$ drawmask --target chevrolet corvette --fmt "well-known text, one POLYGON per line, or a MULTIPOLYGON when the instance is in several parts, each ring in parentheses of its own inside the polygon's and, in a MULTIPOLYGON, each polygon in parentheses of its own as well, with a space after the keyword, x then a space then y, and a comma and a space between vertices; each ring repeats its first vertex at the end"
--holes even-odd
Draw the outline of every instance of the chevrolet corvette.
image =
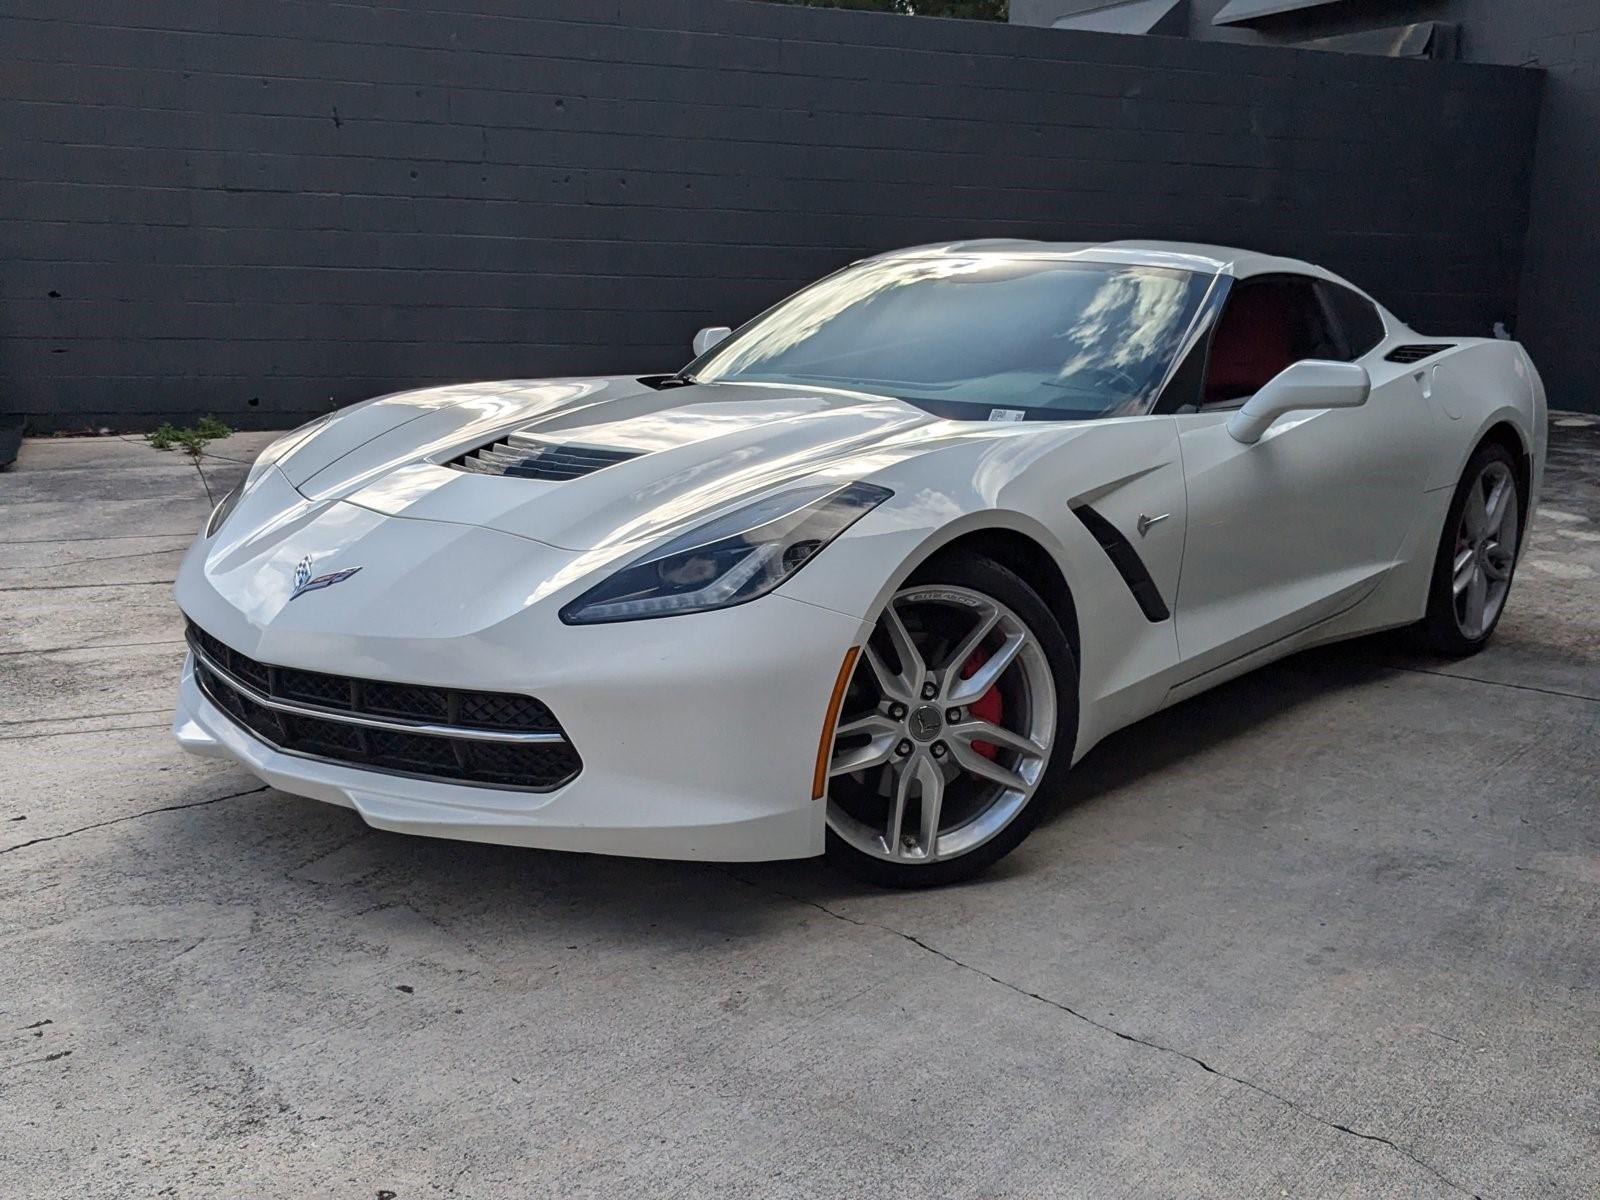
POLYGON ((1543 472, 1547 400, 1529 356, 1509 339, 1422 336, 1356 287, 1309 263, 1218 247, 1152 242, 1092 244, 980 241, 912 248, 853 263, 743 325, 702 330, 689 365, 668 374, 469 383, 382 396, 326 416, 275 441, 215 509, 184 560, 175 589, 189 639, 173 728, 186 750, 236 760, 278 790, 348 807, 376 829, 571 851, 732 862, 828 855, 843 868, 887 886, 927 886, 973 875, 1020 844, 1081 756, 1109 733, 1260 665, 1318 643, 1408 626, 1439 655, 1468 656, 1486 644, 1503 612, 1543 472))

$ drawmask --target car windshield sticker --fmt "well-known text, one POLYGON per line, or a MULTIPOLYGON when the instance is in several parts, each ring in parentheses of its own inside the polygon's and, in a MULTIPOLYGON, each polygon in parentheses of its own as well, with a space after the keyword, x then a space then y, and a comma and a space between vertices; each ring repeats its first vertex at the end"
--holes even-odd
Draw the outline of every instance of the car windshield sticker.
POLYGON ((988 419, 991 422, 1017 422, 1025 419, 1025 410, 1005 409, 991 409, 988 419))

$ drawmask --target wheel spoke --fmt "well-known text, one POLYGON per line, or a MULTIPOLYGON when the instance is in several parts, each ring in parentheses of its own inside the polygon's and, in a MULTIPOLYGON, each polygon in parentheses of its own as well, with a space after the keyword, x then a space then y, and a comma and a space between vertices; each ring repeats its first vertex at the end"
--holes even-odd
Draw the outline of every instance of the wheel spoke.
POLYGON ((849 736, 869 735, 871 740, 862 745, 835 751, 828 773, 830 777, 854 772, 881 765, 889 761, 900 732, 897 724, 882 714, 872 713, 839 726, 836 733, 836 743, 849 736))
POLYGON ((870 742, 860 747, 843 752, 835 756, 830 765, 828 773, 830 778, 839 775, 848 774, 882 765, 890 760, 893 753, 894 739, 870 742))
POLYGON ((1485 503, 1485 524, 1483 532, 1488 535, 1499 530, 1508 513, 1512 487, 1510 479, 1501 475, 1496 477, 1491 492, 1485 503))
POLYGON ((885 609, 882 622, 900 662, 900 685, 910 699, 916 699, 919 695, 927 676, 926 664, 915 645, 892 600, 885 609))
POLYGON ((1454 559, 1452 585, 1454 594, 1458 596, 1464 591, 1471 577, 1475 562, 1475 551, 1469 547, 1459 551, 1454 559))
POLYGON ((944 775, 938 764, 927 754, 918 755, 917 775, 921 786, 921 817, 919 841, 923 849, 924 857, 931 860, 936 857, 939 825, 945 781, 944 775))
POLYGON ((889 669, 874 648, 869 643, 864 650, 864 657, 875 678, 881 692, 887 697, 909 704, 916 699, 916 694, 908 690, 905 681, 889 669))
POLYGON ((1030 789, 1028 782, 1013 770, 979 753, 967 742, 955 740, 951 744, 952 753, 961 768, 971 774, 1007 788, 1027 793, 1030 789))
POLYGON ((873 712, 848 722, 839 724, 836 737, 841 738, 862 734, 875 735, 893 735, 900 729, 897 723, 882 713, 873 712))
POLYGON ((945 673, 947 685, 949 680, 958 677, 964 665, 972 656, 999 621, 999 612, 992 608, 980 616, 974 628, 951 655, 945 667, 945 673))
POLYGON ((1486 576, 1480 568, 1475 567, 1467 588, 1466 595, 1465 632, 1472 637, 1478 636, 1484 629, 1487 603, 1488 581, 1486 576))
POLYGON ((894 793, 892 798, 884 837, 886 850, 891 858, 902 857, 902 841, 905 813, 910 790, 916 777, 915 764, 908 761, 900 763, 893 771, 894 793))
POLYGON ((1486 498, 1482 487, 1483 479, 1472 488, 1463 511, 1462 520, 1471 541, 1478 542, 1488 530, 1489 522, 1486 498))
POLYGON ((968 747, 975 742, 982 742, 1015 752, 1032 759, 1043 759, 1045 749, 1023 734, 1013 732, 987 721, 971 719, 947 727, 946 734, 951 741, 961 743, 968 747))
POLYGON ((986 694, 1010 666, 1027 643, 1027 634, 1020 631, 1011 635, 970 677, 962 679, 955 672, 945 680, 945 703, 954 706, 969 705, 986 694))

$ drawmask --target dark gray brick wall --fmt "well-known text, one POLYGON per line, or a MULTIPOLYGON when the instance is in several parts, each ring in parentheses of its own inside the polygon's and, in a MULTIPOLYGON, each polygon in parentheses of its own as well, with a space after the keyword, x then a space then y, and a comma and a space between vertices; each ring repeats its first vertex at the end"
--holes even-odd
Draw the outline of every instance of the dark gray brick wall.
MULTIPOLYGON (((1600 306, 1600 192, 1600 0, 1348 0, 1263 21, 1253 26, 1212 26, 1211 19, 1226 0, 1193 0, 1190 11, 1191 36, 1246 42, 1294 41, 1419 20, 1449 21, 1460 25, 1460 54, 1468 61, 1541 67, 1546 78, 1531 191, 1531 216, 1516 333, 1529 347, 1549 387, 1553 405, 1600 413, 1600 339, 1593 333, 1600 306)), ((1479 181, 1464 175, 1460 186, 1480 187, 1479 181)))
POLYGON ((741 321, 801 283, 868 251, 955 236, 1168 237, 1234 243, 1313 258, 1349 275, 1427 331, 1482 331, 1515 313, 1540 77, 1509 68, 1387 61, 1244 46, 1102 36, 720 0, 428 0, 426 5, 295 0, 0 0, 0 407, 31 413, 35 426, 137 425, 209 411, 243 425, 280 425, 384 390, 451 379, 667 369, 681 365, 696 327, 741 321))

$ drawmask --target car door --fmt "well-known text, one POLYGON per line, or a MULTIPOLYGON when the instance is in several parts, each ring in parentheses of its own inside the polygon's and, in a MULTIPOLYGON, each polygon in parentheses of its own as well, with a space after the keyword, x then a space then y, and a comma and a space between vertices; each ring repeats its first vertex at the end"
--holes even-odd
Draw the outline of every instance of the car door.
POLYGON ((1308 357, 1364 362, 1383 337, 1383 323, 1374 306, 1354 292, 1308 276, 1279 274, 1235 281, 1212 332, 1199 404, 1177 414, 1180 448, 1188 494, 1187 534, 1176 605, 1177 633, 1185 680, 1197 677, 1347 609, 1371 591, 1395 561, 1423 486, 1419 447, 1425 443, 1428 414, 1419 387, 1410 375, 1376 372, 1373 392, 1363 407, 1291 413, 1275 422, 1256 445, 1237 443, 1225 428, 1234 411, 1285 367, 1308 357))

